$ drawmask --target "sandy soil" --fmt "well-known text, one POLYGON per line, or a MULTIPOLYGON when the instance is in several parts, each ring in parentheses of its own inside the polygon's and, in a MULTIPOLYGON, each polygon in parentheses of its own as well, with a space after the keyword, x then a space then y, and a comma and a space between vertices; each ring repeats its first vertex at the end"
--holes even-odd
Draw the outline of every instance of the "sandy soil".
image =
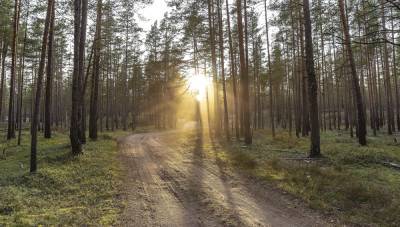
POLYGON ((192 150, 176 151, 169 147, 163 139, 164 133, 148 133, 133 135, 119 139, 120 157, 128 172, 125 181, 125 194, 127 203, 121 220, 122 226, 191 226, 275 226, 279 227, 292 226, 330 226, 324 221, 322 216, 308 209, 298 201, 279 191, 248 178, 231 172, 217 159, 206 159, 202 153, 201 138, 197 143, 196 148, 192 150))

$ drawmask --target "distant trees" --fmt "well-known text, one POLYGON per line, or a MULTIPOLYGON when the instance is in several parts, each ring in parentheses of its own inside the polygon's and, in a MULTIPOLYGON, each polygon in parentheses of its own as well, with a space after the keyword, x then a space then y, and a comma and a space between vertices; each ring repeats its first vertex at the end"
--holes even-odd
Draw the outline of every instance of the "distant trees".
POLYGON ((367 145, 367 126, 373 136, 383 132, 391 135, 400 130, 399 68, 398 63, 400 38, 398 4, 394 1, 381 0, 356 2, 339 0, 333 4, 324 0, 318 0, 309 5, 309 1, 287 0, 276 1, 228 0, 177 0, 168 3, 173 9, 161 20, 153 23, 149 31, 143 31, 137 18, 137 4, 149 4, 150 0, 134 1, 96 0, 96 7, 90 7, 88 0, 58 1, 47 21, 43 16, 53 2, 9 0, 2 0, 0 6, 0 123, 7 123, 7 139, 14 139, 16 132, 23 133, 24 125, 31 123, 32 137, 32 160, 36 158, 37 132, 42 132, 49 139, 55 130, 69 130, 72 154, 80 154, 86 139, 86 125, 91 139, 96 140, 99 132, 106 130, 127 130, 150 125, 163 129, 177 127, 179 106, 187 90, 185 82, 188 73, 210 78, 212 82, 206 90, 202 113, 206 115, 212 137, 224 137, 232 143, 232 134, 236 140, 251 144, 255 130, 268 130, 272 138, 280 132, 288 132, 288 136, 311 137, 310 157, 320 155, 319 133, 331 130, 357 137, 361 145, 367 145), (74 22, 73 28, 67 25, 74 22))

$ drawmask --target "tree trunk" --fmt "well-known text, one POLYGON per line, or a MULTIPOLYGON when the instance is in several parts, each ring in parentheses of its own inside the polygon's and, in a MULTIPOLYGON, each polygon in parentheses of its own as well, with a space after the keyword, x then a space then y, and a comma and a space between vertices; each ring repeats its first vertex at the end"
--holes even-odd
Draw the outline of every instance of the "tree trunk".
POLYGON ((46 52, 48 36, 49 32, 50 22, 52 15, 54 4, 54 0, 48 0, 47 12, 46 16, 44 32, 43 35, 41 53, 40 58, 39 69, 37 77, 37 81, 35 101, 31 129, 31 151, 30 172, 36 172, 37 168, 36 158, 37 148, 37 132, 39 117, 40 106, 41 94, 43 79, 44 70, 45 64, 46 52))
POLYGON ((2 67, 1 72, 0 89, 0 121, 2 120, 3 98, 4 91, 5 77, 5 61, 7 57, 8 47, 7 42, 4 38, 3 40, 2 49, 2 50, 1 69, 2 67))
POLYGON ((23 43, 22 54, 20 70, 19 84, 18 93, 19 94, 18 101, 18 140, 17 144, 21 146, 22 128, 22 117, 23 97, 24 79, 25 59, 26 45, 28 25, 27 27, 28 21, 29 11, 29 7, 28 7, 26 15, 25 24, 25 30, 23 43))
POLYGON ((230 140, 229 125, 228 108, 227 101, 226 86, 225 77, 224 60, 225 62, 224 55, 224 42, 223 31, 222 4, 222 0, 217 0, 218 21, 219 33, 219 43, 221 71, 221 76, 223 91, 224 114, 224 126, 226 138, 228 141, 230 140))
MULTIPOLYGON (((400 131, 400 103, 399 96, 397 71, 396 58, 396 53, 397 46, 395 45, 393 45, 392 49, 393 49, 392 53, 393 59, 393 64, 392 66, 394 82, 395 94, 396 110, 396 114, 397 130, 400 131)), ((392 35, 392 42, 395 43, 395 29, 394 20, 391 21, 392 35)), ((393 16, 393 11, 391 8, 390 12, 392 18, 394 15, 393 16)))
POLYGON ((79 100, 80 116, 80 126, 79 135, 81 143, 84 144, 86 143, 86 137, 85 133, 86 129, 86 114, 85 101, 83 87, 85 75, 85 50, 86 36, 87 22, 88 0, 81 0, 81 22, 80 29, 79 54, 79 72, 81 95, 79 100))
POLYGON ((98 99, 100 68, 100 64, 101 42, 102 8, 102 0, 98 0, 97 5, 96 31, 94 45, 94 56, 93 67, 92 78, 91 91, 90 104, 89 135, 90 139, 95 140, 97 139, 97 135, 98 105, 98 99))
POLYGON ((238 141, 240 137, 239 124, 239 106, 237 94, 237 81, 236 76, 237 78, 236 71, 236 66, 234 56, 234 52, 233 47, 231 30, 230 17, 228 0, 226 0, 226 13, 227 17, 228 35, 229 44, 230 62, 230 67, 232 79, 233 98, 234 100, 234 108, 235 114, 234 112, 235 130, 236 138, 238 141))
POLYGON ((213 78, 214 94, 214 127, 216 134, 219 134, 219 128, 220 124, 219 119, 219 115, 218 108, 219 110, 218 101, 217 80, 217 67, 216 54, 215 37, 214 22, 213 24, 214 19, 213 0, 209 0, 207 1, 208 5, 208 15, 209 33, 209 37, 211 53, 212 63, 212 74, 213 78))
POLYGON ((46 81, 45 102, 44 133, 44 137, 48 139, 52 137, 51 128, 52 118, 51 114, 52 100, 52 89, 54 72, 53 71, 53 57, 54 57, 53 53, 54 33, 55 7, 52 7, 52 11, 51 15, 49 31, 48 52, 47 58, 48 58, 47 64, 46 81))
MULTIPOLYGON (((308 100, 307 83, 308 82, 307 77, 307 67, 306 63, 304 59, 306 59, 305 52, 304 41, 304 30, 305 18, 300 16, 300 19, 301 23, 299 23, 300 37, 300 49, 301 55, 300 64, 301 68, 300 75, 301 75, 300 82, 301 86, 302 108, 302 136, 304 137, 309 135, 310 125, 310 113, 308 100)), ((299 14, 301 13, 300 11, 299 14)))
POLYGON ((313 51, 312 28, 311 21, 309 4, 309 0, 303 0, 303 5, 305 36, 306 65, 306 69, 308 76, 308 92, 310 116, 311 122, 311 142, 310 157, 316 157, 320 156, 320 133, 319 120, 318 101, 317 82, 315 73, 313 51))
POLYGON ((70 131, 71 149, 73 154, 80 154, 82 151, 82 144, 80 139, 81 119, 81 110, 80 105, 81 101, 81 89, 80 60, 80 46, 81 24, 81 0, 74 0, 74 60, 72 82, 72 99, 71 122, 70 131))
POLYGON ((250 119, 249 96, 248 72, 246 65, 244 43, 243 25, 242 18, 242 9, 241 0, 236 0, 237 6, 237 21, 239 41, 239 51, 240 63, 241 85, 241 91, 242 101, 241 103, 243 115, 243 126, 245 141, 246 144, 252 144, 252 137, 250 123, 250 119))
POLYGON ((340 16, 344 33, 344 43, 346 47, 347 51, 347 55, 350 65, 352 81, 354 95, 356 100, 357 111, 358 121, 358 137, 360 145, 364 146, 367 144, 366 137, 366 124, 364 112, 364 105, 362 97, 358 78, 353 53, 351 46, 351 40, 349 32, 348 24, 345 12, 344 0, 338 0, 339 4, 340 16))
POLYGON ((264 4, 265 22, 266 32, 267 52, 268 67, 269 85, 269 94, 270 114, 270 122, 271 126, 272 136, 275 137, 275 119, 274 115, 273 96, 273 84, 271 66, 269 37, 269 27, 267 9, 267 4, 266 0, 264 0, 264 4))
MULTIPOLYGON (((388 131, 388 135, 392 135, 396 128, 395 125, 394 118, 393 103, 392 98, 393 100, 392 91, 391 80, 390 76, 389 53, 387 43, 386 41, 385 41, 383 45, 383 49, 384 51, 383 56, 384 70, 383 68, 384 74, 384 78, 386 86, 385 92, 386 92, 387 115, 388 131)), ((386 30, 386 17, 384 8, 385 2, 384 0, 380 2, 382 3, 381 9, 382 19, 381 24, 382 22, 383 38, 384 40, 387 40, 386 30)))
POLYGON ((15 118, 14 109, 15 87, 16 69, 17 53, 18 31, 19 27, 20 7, 20 2, 19 0, 15 0, 14 11, 13 25, 12 42, 11 46, 12 56, 11 69, 9 99, 8 119, 8 123, 7 140, 9 140, 15 138, 15 118))

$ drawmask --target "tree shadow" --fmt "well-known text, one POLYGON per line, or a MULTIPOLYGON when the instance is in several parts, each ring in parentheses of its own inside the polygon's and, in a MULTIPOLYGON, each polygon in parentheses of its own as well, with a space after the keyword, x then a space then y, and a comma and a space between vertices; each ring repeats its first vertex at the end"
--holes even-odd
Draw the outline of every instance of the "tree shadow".
POLYGON ((201 185, 203 181, 204 155, 203 144, 204 144, 202 116, 201 115, 200 106, 199 102, 196 102, 196 119, 198 124, 196 128, 195 141, 195 145, 192 152, 192 159, 193 161, 192 168, 190 171, 191 175, 191 179, 193 179, 192 184, 193 189, 197 189, 202 186, 201 185))
POLYGON ((229 184, 229 179, 230 177, 226 170, 226 164, 218 155, 216 147, 216 142, 214 138, 210 135, 209 140, 210 138, 210 143, 212 146, 212 151, 214 155, 215 163, 218 168, 218 169, 220 176, 219 176, 222 182, 224 189, 224 195, 226 196, 226 200, 228 205, 228 208, 232 211, 233 215, 233 216, 236 220, 240 221, 240 216, 238 212, 238 209, 235 203, 234 197, 232 193, 231 187, 229 184))

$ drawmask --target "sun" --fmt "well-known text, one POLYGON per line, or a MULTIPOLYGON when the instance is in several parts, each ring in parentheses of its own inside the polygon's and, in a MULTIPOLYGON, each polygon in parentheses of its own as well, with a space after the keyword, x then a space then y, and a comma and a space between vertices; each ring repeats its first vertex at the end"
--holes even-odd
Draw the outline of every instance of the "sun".
POLYGON ((190 76, 187 81, 189 90, 193 95, 195 95, 197 101, 203 101, 206 97, 207 92, 207 88, 209 84, 209 81, 207 77, 199 75, 192 75, 194 76, 190 76))

